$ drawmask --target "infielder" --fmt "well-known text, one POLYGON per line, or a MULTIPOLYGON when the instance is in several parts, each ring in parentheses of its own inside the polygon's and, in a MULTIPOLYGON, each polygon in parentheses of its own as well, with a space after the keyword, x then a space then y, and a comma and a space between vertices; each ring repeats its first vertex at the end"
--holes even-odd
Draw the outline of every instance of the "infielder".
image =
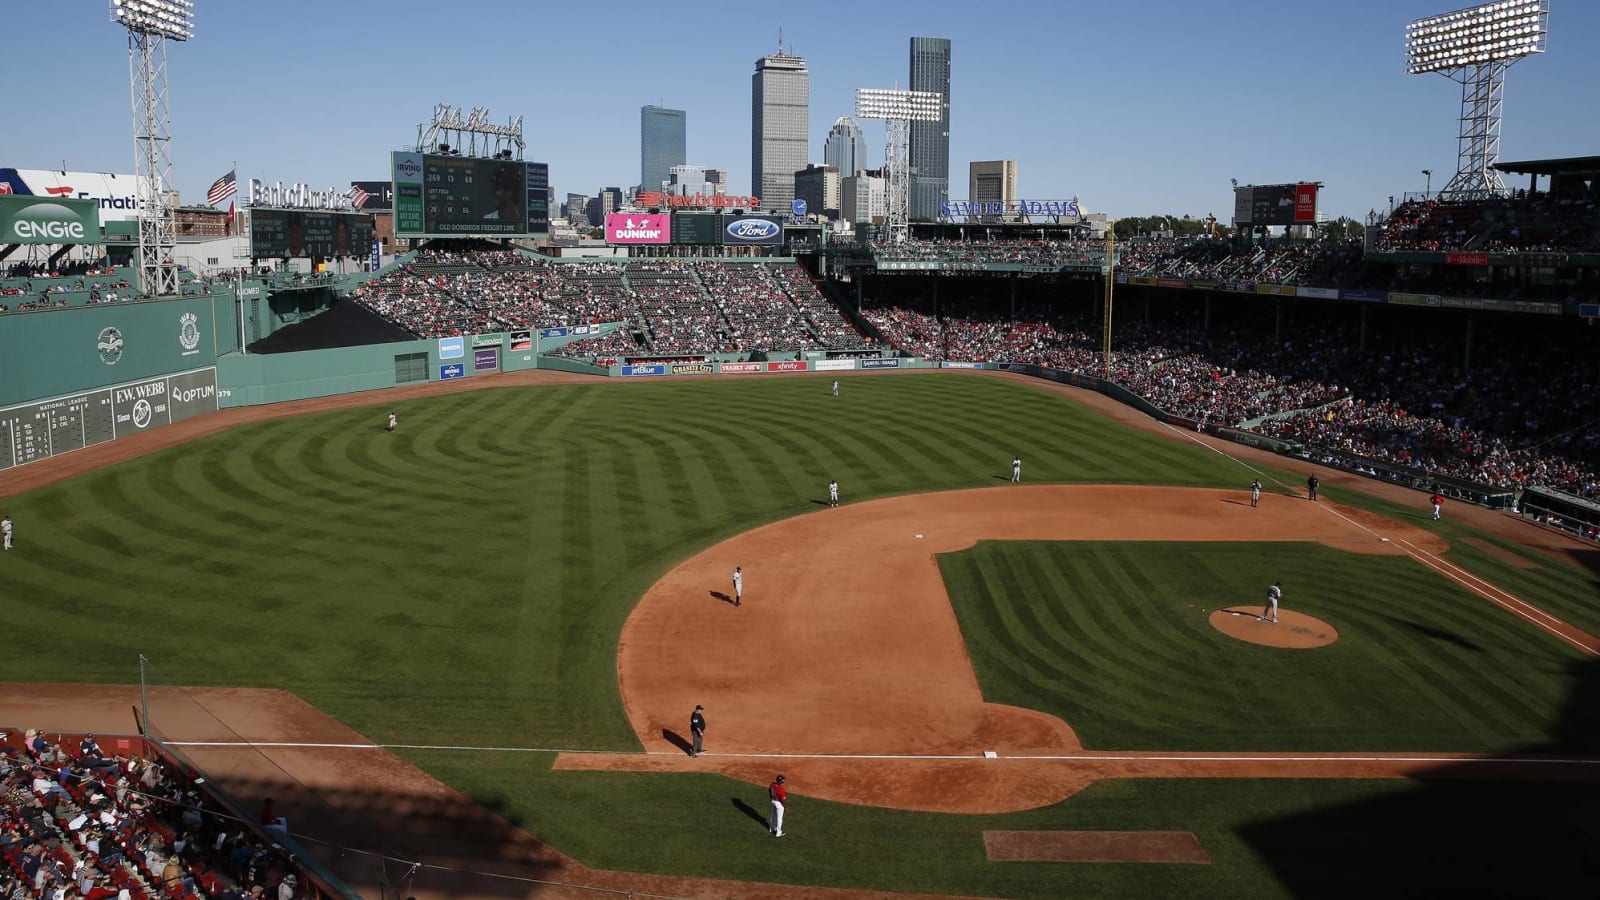
POLYGON ((837 397, 839 396, 839 383, 837 380, 833 380, 831 390, 832 396, 837 397))
POLYGON ((1256 508, 1259 504, 1262 486, 1259 480, 1254 480, 1250 487, 1250 504, 1252 508, 1256 508))
POLYGON ((393 433, 397 428, 397 417, 395 413, 392 412, 388 414, 387 421, 386 430, 393 433))
POLYGON ((733 576, 734 604, 737 607, 742 605, 742 590, 743 580, 741 567, 736 566, 733 576))
POLYGON ((13 545, 13 536, 14 526, 11 518, 7 515, 0 519, 0 536, 3 536, 3 549, 9 551, 13 545))
POLYGON ((1021 470, 1022 462, 1019 455, 1012 460, 1012 472, 1011 483, 1020 483, 1021 479, 1021 470))
POLYGON ((831 480, 828 485, 829 507, 839 507, 839 488, 837 480, 831 480))
POLYGON ((778 774, 769 786, 769 799, 771 807, 771 813, 769 819, 769 833, 776 837, 784 837, 783 826, 784 815, 787 801, 787 794, 784 775, 778 774))
POLYGON ((1262 614, 1258 619, 1277 623, 1279 605, 1282 595, 1281 580, 1267 589, 1266 605, 1262 614))
POLYGON ((1430 499, 1432 510, 1432 519, 1436 521, 1440 520, 1442 504, 1444 501, 1442 495, 1436 492, 1430 499))

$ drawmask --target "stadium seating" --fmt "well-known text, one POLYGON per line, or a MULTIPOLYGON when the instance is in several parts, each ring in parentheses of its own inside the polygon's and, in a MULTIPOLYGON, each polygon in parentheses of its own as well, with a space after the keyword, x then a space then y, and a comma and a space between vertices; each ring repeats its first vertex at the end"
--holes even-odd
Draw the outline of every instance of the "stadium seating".
POLYGON ((135 755, 106 755, 92 737, 54 735, 55 742, 40 734, 4 729, 0 746, 0 897, 67 897, 184 900, 210 898, 242 900, 259 887, 258 896, 289 898, 318 896, 309 879, 279 847, 214 806, 201 787, 204 780, 178 766, 135 755))
POLYGON ((1600 216, 1594 198, 1584 194, 1517 193, 1504 199, 1454 200, 1431 199, 1407 202, 1396 208, 1382 226, 1376 247, 1384 251, 1423 251, 1594 252, 1600 249, 1600 216))

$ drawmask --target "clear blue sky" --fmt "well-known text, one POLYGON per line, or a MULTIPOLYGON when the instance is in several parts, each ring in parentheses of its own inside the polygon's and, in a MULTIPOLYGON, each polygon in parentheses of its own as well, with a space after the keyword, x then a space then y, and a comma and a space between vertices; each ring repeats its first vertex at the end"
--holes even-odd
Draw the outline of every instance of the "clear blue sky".
MULTIPOLYGON (((638 108, 653 101, 688 110, 688 162, 728 169, 734 193, 746 193, 750 175, 750 78, 756 58, 775 49, 780 18, 788 47, 810 61, 812 159, 835 118, 852 112, 855 87, 907 85, 910 36, 953 38, 951 197, 964 197, 969 160, 1017 159, 1020 193, 1029 198, 1082 197, 1086 207, 1119 216, 1167 213, 1231 216, 1230 177, 1245 183, 1323 180, 1323 210, 1360 216, 1392 194, 1423 189, 1422 168, 1432 168, 1436 189, 1453 169, 1459 88, 1442 76, 1402 75, 1404 23, 1456 7, 1450 0, 1123 0, 1119 2, 822 2, 790 7, 768 2, 615 2, 555 4, 530 0, 273 0, 196 0, 196 39, 170 47, 176 185, 191 203, 237 159, 240 177, 328 186, 388 177, 387 152, 410 144, 436 102, 487 107, 498 121, 523 113, 529 159, 548 161, 556 190, 592 194, 603 185, 629 186, 639 178, 638 108)), ((133 169, 125 39, 109 19, 105 0, 10 0, 7 18, 8 123, 0 135, 0 166, 125 172, 133 169)), ((1504 160, 1599 154, 1600 2, 1552 0, 1550 52, 1518 63, 1509 74, 1502 148, 1504 160)), ((866 124, 873 162, 883 153, 882 125, 866 124)))

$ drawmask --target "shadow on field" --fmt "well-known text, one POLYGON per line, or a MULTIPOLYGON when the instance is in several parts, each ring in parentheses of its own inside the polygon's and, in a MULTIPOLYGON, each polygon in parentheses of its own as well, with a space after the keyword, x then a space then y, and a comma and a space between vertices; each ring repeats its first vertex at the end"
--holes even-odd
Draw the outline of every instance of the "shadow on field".
POLYGON ((731 604, 734 602, 732 597, 725 593, 720 591, 713 590, 708 592, 709 596, 723 602, 731 604))
POLYGON ((1229 498, 1222 498, 1220 502, 1228 504, 1243 506, 1249 506, 1248 502, 1229 498))
POLYGON ((1482 652, 1483 648, 1476 643, 1446 630, 1378 612, 1378 616, 1423 636, 1476 652, 1482 652))
POLYGON ((1600 804, 1600 766, 1578 760, 1600 752, 1600 660, 1573 662, 1574 684, 1550 744, 1505 750, 1497 759, 1444 764, 1404 782, 1368 782, 1378 797, 1241 826, 1239 834, 1273 871, 1288 895, 1299 897, 1551 897, 1592 896, 1600 874, 1600 837, 1584 829, 1584 815, 1600 804))
POLYGON ((815 505, 824 506, 828 506, 829 502, 824 499, 816 499, 814 498, 809 501, 815 505))
POLYGON ((768 828, 768 822, 767 818, 741 798, 737 797, 730 798, 733 806, 737 809, 756 822, 761 825, 763 829, 768 828))
POLYGON ((662 737, 681 751, 687 755, 692 755, 693 751, 692 744, 677 733, 670 729, 662 729, 662 737))

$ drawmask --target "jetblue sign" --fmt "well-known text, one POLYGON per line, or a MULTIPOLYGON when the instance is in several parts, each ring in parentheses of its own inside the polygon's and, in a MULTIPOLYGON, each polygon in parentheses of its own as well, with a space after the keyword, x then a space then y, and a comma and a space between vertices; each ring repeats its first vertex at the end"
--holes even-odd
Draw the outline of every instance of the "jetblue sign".
POLYGON ((726 218, 723 233, 723 243, 730 245, 777 245, 782 243, 783 228, 777 217, 761 216, 740 216, 726 218))
POLYGON ((965 201, 949 201, 940 204, 940 218, 946 219, 980 217, 1062 217, 1080 220, 1083 216, 1078 200, 1074 198, 1070 200, 965 201))

